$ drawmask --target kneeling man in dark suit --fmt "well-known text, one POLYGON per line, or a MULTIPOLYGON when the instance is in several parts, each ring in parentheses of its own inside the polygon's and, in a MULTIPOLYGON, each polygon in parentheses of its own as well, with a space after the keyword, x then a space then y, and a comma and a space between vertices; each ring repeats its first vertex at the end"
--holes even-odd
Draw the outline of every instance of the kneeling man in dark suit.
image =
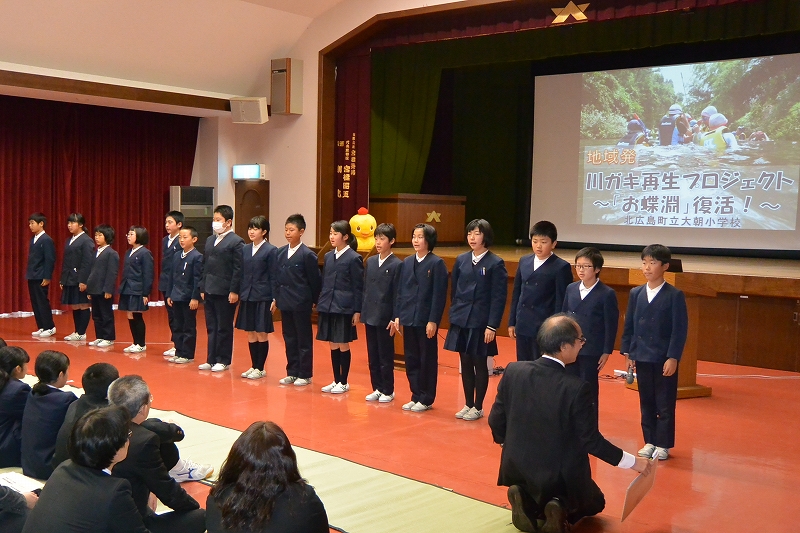
POLYGON ((498 484, 509 487, 508 494, 514 527, 527 532, 558 533, 569 530, 569 524, 602 511, 605 505, 604 495, 592 479, 588 453, 612 465, 649 473, 650 461, 625 452, 605 439, 599 431, 589 386, 584 380, 565 371, 565 365, 573 363, 586 340, 577 321, 560 313, 546 320, 538 331, 537 342, 543 354, 537 361, 510 362, 498 386, 496 399, 488 419, 494 440, 503 446, 498 484))

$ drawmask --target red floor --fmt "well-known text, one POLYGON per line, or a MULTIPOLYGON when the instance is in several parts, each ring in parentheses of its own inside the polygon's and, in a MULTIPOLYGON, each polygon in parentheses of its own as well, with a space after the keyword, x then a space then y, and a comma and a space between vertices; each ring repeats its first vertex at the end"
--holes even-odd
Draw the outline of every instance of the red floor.
MULTIPOLYGON (((280 329, 272 336, 266 378, 254 382, 238 376, 250 366, 245 334, 237 331, 233 367, 224 373, 199 372, 194 364, 182 366, 166 363, 160 354, 169 345, 164 308, 154 308, 146 316, 149 338, 147 357, 128 356, 121 351, 131 340, 126 321, 118 314, 118 342, 110 352, 57 340, 37 340, 29 335, 34 328, 33 318, 0 320, 0 337, 29 351, 32 357, 45 348, 65 351, 72 361, 70 376, 78 387, 82 372, 91 362, 106 361, 115 364, 122 374, 137 373, 149 382, 158 409, 170 410, 241 430, 257 419, 271 419, 283 427, 294 444, 449 489, 496 505, 507 505, 504 488, 495 486, 501 448, 494 444, 485 418, 473 423, 456 420, 453 414, 464 405, 456 354, 441 350, 438 395, 433 410, 419 414, 401 411, 400 406, 411 398, 404 372, 395 372, 397 399, 389 404, 365 403, 364 397, 370 390, 363 329, 358 329, 362 340, 354 343, 350 393, 336 396, 322 394, 318 388, 333 380, 326 343, 315 344, 315 373, 313 387, 280 386, 277 380, 285 375, 285 359, 280 329)), ((601 516, 582 521, 576 532, 680 532, 797 531, 800 520, 800 423, 799 374, 700 362, 700 373, 720 375, 765 375, 774 379, 700 377, 698 382, 714 387, 711 398, 678 401, 677 444, 672 458, 660 466, 654 489, 623 525, 619 521, 625 491, 634 475, 593 459, 594 477, 606 495, 607 507, 601 516)), ((642 446, 636 393, 625 389, 620 380, 601 380, 600 429, 609 440, 631 452, 642 446)), ((513 357, 513 343, 503 336, 496 365, 506 365, 513 357)), ((59 340, 72 331, 71 315, 55 316, 59 340)), ((203 503, 208 488, 196 483, 185 486, 203 503)), ((201 316, 197 360, 204 362, 205 338, 201 316)), ((615 353, 604 373, 623 367, 622 357, 615 353)), ((489 412, 498 378, 492 378, 485 409, 489 412)))

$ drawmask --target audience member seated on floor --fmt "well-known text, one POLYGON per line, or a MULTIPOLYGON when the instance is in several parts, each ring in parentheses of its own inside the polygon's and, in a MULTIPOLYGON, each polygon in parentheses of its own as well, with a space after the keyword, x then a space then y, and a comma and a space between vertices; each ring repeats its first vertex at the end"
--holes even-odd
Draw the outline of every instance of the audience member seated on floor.
POLYGON ((574 363, 586 340, 578 323, 569 316, 558 314, 547 319, 538 330, 537 341, 543 355, 536 361, 509 363, 498 385, 496 398, 488 420, 494 440, 503 446, 498 484, 508 486, 508 496, 512 509, 512 522, 517 529, 527 532, 560 533, 570 530, 568 525, 603 511, 605 504, 603 493, 592 479, 588 453, 617 467, 648 473, 651 467, 648 460, 625 452, 605 439, 599 431, 589 384, 579 377, 566 372, 565 365, 574 363))
POLYGON ((110 384, 119 377, 119 372, 112 364, 100 362, 90 365, 83 374, 81 381, 84 393, 80 398, 69 406, 63 423, 57 435, 55 450, 51 464, 53 469, 69 458, 67 447, 68 440, 75 422, 85 414, 94 409, 108 406, 107 393, 110 384))
POLYGON ((129 447, 130 417, 123 407, 107 407, 89 412, 75 423, 69 440, 70 459, 61 464, 46 483, 35 506, 31 511, 22 533, 94 533, 98 532, 119 533, 148 533, 131 495, 130 483, 126 480, 111 476, 111 470, 117 463, 125 458, 129 447))
POLYGON ((128 375, 115 380, 108 389, 109 404, 126 408, 132 416, 130 445, 127 458, 116 465, 112 472, 114 476, 125 478, 130 482, 134 501, 148 528, 154 532, 189 533, 205 531, 205 511, 199 508, 198 502, 187 493, 170 474, 171 468, 174 476, 176 467, 186 470, 185 478, 198 480, 207 477, 214 469, 209 465, 199 465, 180 458, 178 449, 174 442, 183 438, 183 432, 177 425, 148 418, 153 398, 147 385, 139 375, 128 375), (150 504, 151 493, 172 511, 157 516, 150 504))
POLYGON ((77 398, 72 392, 62 391, 68 380, 69 358, 62 352, 47 350, 40 353, 35 362, 34 369, 39 381, 33 386, 24 410, 22 425, 21 448, 21 460, 24 475, 43 480, 48 479, 53 471, 51 464, 54 453, 57 434, 63 422, 68 408, 77 398))
POLYGON ((300 476, 295 455, 287 436, 280 427, 271 422, 254 422, 235 442, 221 469, 217 483, 211 490, 207 500, 206 526, 209 533, 329 533, 326 510, 312 487, 300 476))
POLYGON ((23 528, 30 509, 34 507, 38 499, 37 495, 31 492, 22 494, 9 487, 0 486, 0 530, 4 533, 20 533, 23 528))
POLYGON ((21 348, 5 346, 4 340, 0 349, 0 468, 21 466, 21 428, 24 409, 31 389, 28 385, 20 381, 26 374, 29 357, 26 351, 21 348))

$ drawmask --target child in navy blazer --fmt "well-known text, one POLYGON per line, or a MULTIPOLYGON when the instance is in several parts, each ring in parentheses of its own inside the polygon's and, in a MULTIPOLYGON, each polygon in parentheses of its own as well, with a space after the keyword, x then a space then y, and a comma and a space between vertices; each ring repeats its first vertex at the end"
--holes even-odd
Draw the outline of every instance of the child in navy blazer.
POLYGON ((21 432, 23 413, 32 388, 20 380, 27 374, 27 366, 30 358, 24 349, 14 346, 6 346, 3 341, 0 350, 0 468, 21 466, 21 432))
POLYGON ((31 334, 35 337, 50 337, 55 334, 55 327, 48 293, 55 264, 56 254, 53 239, 45 233, 46 218, 43 214, 38 212, 30 215, 28 222, 30 231, 34 234, 30 243, 26 274, 32 307, 38 330, 31 334))
POLYGON ((393 332, 399 331, 400 326, 403 326, 405 360, 408 380, 412 394, 411 401, 402 406, 403 410, 422 412, 431 409, 436 393, 438 365, 438 351, 437 330, 443 314, 446 298, 448 279, 448 272, 443 260, 432 253, 437 241, 437 233, 433 226, 426 224, 418 224, 413 228, 412 243, 415 254, 404 259, 402 264, 395 307, 395 319, 391 327, 393 332))
POLYGON ((668 459, 670 449, 674 446, 675 432, 675 414, 678 380, 678 365, 686 342, 688 331, 688 313, 683 292, 664 281, 664 274, 669 268, 671 252, 666 246, 654 244, 646 247, 642 253, 642 270, 648 283, 631 290, 628 302, 620 351, 627 357, 628 368, 636 371, 640 401, 641 421, 645 445, 638 453, 643 457, 656 457, 660 460, 668 459))
POLYGON ((585 247, 576 254, 575 269, 579 280, 569 285, 566 290, 562 311, 571 314, 579 324, 586 340, 578 355, 576 362, 566 367, 566 371, 582 378, 589 384, 594 406, 595 418, 597 418, 599 394, 598 377, 614 347, 619 321, 619 310, 615 291, 600 281, 598 277, 604 262, 603 256, 597 248, 585 247))
POLYGON ((269 350, 269 334, 274 331, 271 308, 273 300, 274 270, 277 248, 268 241, 270 229, 269 221, 262 215, 252 217, 248 225, 248 236, 252 242, 242 247, 242 279, 239 310, 236 321, 236 328, 247 332, 251 364, 250 368, 241 375, 244 379, 262 379, 265 375, 264 369, 269 350))
POLYGON ((321 388, 323 393, 341 394, 349 390, 348 376, 351 363, 351 355, 349 343, 357 339, 356 325, 359 321, 363 295, 364 273, 363 260, 360 254, 356 251, 358 244, 348 221, 340 220, 331 224, 329 238, 334 249, 325 254, 323 271, 322 286, 317 305, 319 314, 317 340, 328 341, 330 345, 334 379, 332 383, 321 388))
POLYGON ((520 259, 514 281, 508 326, 509 337, 516 339, 517 361, 538 359, 541 355, 536 339, 539 329, 545 320, 562 309, 566 287, 573 281, 572 270, 569 263, 555 255, 553 251, 557 245, 557 228, 551 221, 539 221, 531 229, 530 234, 533 253, 525 256, 520 259))
MULTIPOLYGON (((182 212, 175 210, 168 212, 165 216, 165 229, 168 234, 162 238, 162 246, 161 267, 158 282, 158 289, 161 293, 162 297, 166 304, 166 291, 168 287, 175 256, 181 253, 182 249, 179 242, 179 234, 184 222, 184 216, 182 212)), ((171 334, 171 342, 173 342, 173 346, 163 353, 166 359, 170 359, 176 355, 176 349, 174 345, 175 330, 174 317, 174 310, 173 306, 166 305, 168 323, 171 334)))
POLYGON ((94 228, 94 237, 98 248, 93 261, 87 284, 87 291, 92 304, 92 317, 95 327, 96 339, 88 344, 103 348, 111 347, 115 341, 115 326, 113 310, 113 300, 119 268, 119 255, 111 246, 115 238, 115 232, 112 226, 101 224, 94 228))
POLYGON ((25 406, 22 422, 21 449, 21 462, 24 475, 38 479, 47 480, 53 471, 51 464, 58 432, 64 421, 67 409, 77 398, 73 393, 60 390, 67 384, 70 359, 62 352, 47 350, 39 354, 35 363, 35 372, 39 380, 32 389, 25 406))
POLYGON ((392 247, 396 238, 396 229, 391 223, 381 223, 374 231, 375 245, 378 255, 367 258, 365 270, 364 294, 360 319, 365 325, 368 356, 371 384, 374 391, 366 396, 366 400, 387 403, 394 399, 394 345, 392 325, 395 298, 399 283, 400 268, 402 261, 393 254, 392 247))
POLYGON ((313 334, 311 320, 313 305, 317 302, 321 288, 321 279, 318 263, 317 255, 302 243, 301 239, 306 227, 305 218, 300 214, 295 214, 288 217, 285 224, 285 238, 289 243, 279 249, 276 258, 274 296, 275 300, 272 309, 276 308, 281 311, 282 323, 282 332, 285 344, 287 363, 287 376, 279 381, 284 385, 306 386, 311 383, 313 372, 313 334))
POLYGON ((483 403, 488 387, 487 357, 499 354, 495 338, 504 310, 507 294, 508 274, 503 260, 488 250, 493 243, 493 231, 487 220, 475 219, 466 226, 466 239, 472 251, 458 256, 452 272, 451 301, 449 312, 450 327, 443 348, 460 354, 462 383, 467 404, 455 414, 456 418, 471 421, 477 420, 483 416, 483 403))
POLYGON ((173 339, 175 343, 175 355, 168 358, 168 362, 179 364, 187 364, 194 361, 197 337, 196 317, 200 299, 200 282, 203 265, 203 256, 194 247, 199 235, 196 228, 189 226, 182 226, 178 237, 181 251, 173 256, 173 263, 169 270, 166 288, 166 303, 173 311, 173 339))
POLYGON ((68 218, 68 230, 72 236, 66 241, 62 263, 62 269, 59 284, 62 290, 61 304, 71 306, 75 331, 63 339, 69 341, 84 341, 86 337, 86 331, 91 318, 90 307, 86 285, 94 256, 94 241, 85 232, 85 219, 81 213, 71 213, 68 218))
POLYGON ((143 317, 143 313, 149 310, 148 304, 154 278, 154 262, 151 252, 145 247, 149 242, 149 232, 142 226, 131 226, 127 235, 128 243, 132 248, 125 255, 122 279, 119 289, 120 295, 118 309, 127 312, 127 316, 134 343, 122 351, 130 353, 140 353, 146 350, 146 327, 143 317))

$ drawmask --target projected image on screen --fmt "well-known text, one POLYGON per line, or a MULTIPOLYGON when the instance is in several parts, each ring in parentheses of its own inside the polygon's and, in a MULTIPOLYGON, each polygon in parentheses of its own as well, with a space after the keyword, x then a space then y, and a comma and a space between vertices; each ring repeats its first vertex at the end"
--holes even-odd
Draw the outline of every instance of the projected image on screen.
POLYGON ((800 164, 800 62, 796 55, 789 55, 696 64, 588 73, 582 75, 580 166, 578 213, 580 224, 678 228, 794 230, 796 226, 800 164))

